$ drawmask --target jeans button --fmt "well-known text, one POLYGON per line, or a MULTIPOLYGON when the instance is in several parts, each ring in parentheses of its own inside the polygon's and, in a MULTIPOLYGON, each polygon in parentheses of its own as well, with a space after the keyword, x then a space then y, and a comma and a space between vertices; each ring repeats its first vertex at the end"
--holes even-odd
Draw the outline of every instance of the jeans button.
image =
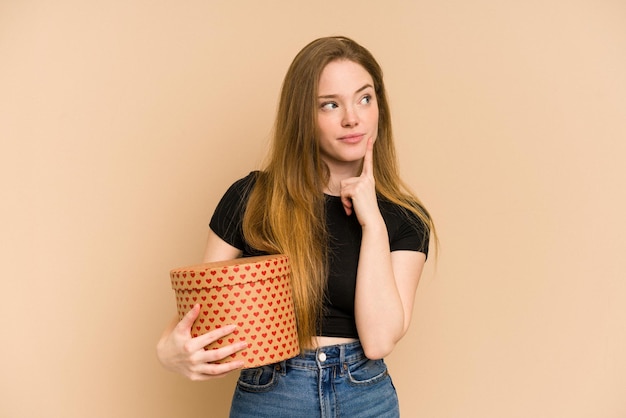
POLYGON ((324 362, 327 358, 326 354, 324 352, 320 352, 318 355, 318 358, 320 362, 324 362))

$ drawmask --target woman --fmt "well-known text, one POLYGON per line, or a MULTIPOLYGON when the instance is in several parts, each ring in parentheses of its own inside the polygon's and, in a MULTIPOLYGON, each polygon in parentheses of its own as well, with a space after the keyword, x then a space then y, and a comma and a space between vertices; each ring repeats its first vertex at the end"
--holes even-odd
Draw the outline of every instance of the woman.
MULTIPOLYGON (((209 262, 265 254, 287 254, 290 258, 299 343, 305 349, 300 356, 269 366, 242 370, 231 407, 232 417, 309 417, 313 416, 388 417, 399 416, 397 397, 383 360, 407 331, 412 314, 415 293, 428 251, 429 235, 435 231, 430 216, 418 199, 406 190, 398 174, 388 105, 380 67, 368 50, 344 36, 314 40, 296 56, 285 76, 276 120, 273 144, 265 170, 251 173, 231 186, 220 202, 211 220, 204 261, 209 262)), ((214 363, 247 346, 245 342, 206 352, 203 347, 234 331, 234 327, 226 327, 195 338, 190 337, 190 327, 200 311, 196 305, 179 323, 175 319, 165 331, 157 347, 159 358, 165 367, 195 380, 204 380, 224 375, 243 366, 242 362, 214 363)))

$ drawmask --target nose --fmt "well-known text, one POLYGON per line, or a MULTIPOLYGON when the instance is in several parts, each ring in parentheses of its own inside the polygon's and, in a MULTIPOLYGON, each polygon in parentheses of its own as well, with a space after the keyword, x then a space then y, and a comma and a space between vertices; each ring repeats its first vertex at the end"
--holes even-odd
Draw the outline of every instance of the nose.
POLYGON ((353 127, 358 125, 359 124, 359 120, 357 112, 353 107, 347 106, 349 107, 344 107, 344 112, 342 120, 342 126, 345 127, 353 127))

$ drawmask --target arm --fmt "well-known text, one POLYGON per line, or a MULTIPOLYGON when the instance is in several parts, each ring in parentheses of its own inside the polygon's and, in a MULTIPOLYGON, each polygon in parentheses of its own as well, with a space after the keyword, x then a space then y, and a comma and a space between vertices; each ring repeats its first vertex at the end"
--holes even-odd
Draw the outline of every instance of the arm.
POLYGON ((391 353, 396 344, 405 334, 408 329, 412 315, 415 294, 423 266, 425 262, 425 255, 419 252, 411 251, 396 251, 389 253, 387 236, 372 239, 372 245, 369 237, 366 241, 364 232, 364 239, 361 246, 361 252, 357 276, 357 283, 355 299, 355 314, 357 327, 361 341, 367 356, 372 359, 382 358, 391 353), (381 243, 387 246, 387 251, 380 249, 381 243))
POLYGON ((373 144, 370 140, 365 156, 361 176, 342 181, 342 198, 347 213, 355 212, 362 228, 362 235, 355 296, 355 317, 360 339, 367 357, 373 359, 384 357, 392 351, 395 345, 407 331, 412 314, 415 293, 425 261, 425 255, 419 252, 409 251, 390 251, 387 229, 376 199, 375 184, 373 176, 373 144))
MULTIPOLYGON (((191 328, 200 311, 199 305, 195 305, 179 323, 176 316, 164 331, 157 345, 157 355, 159 360, 166 369, 177 372, 192 380, 205 380, 226 375, 230 371, 241 368, 244 362, 236 361, 220 364, 213 363, 247 347, 247 342, 241 342, 214 350, 204 350, 205 346, 235 331, 234 325, 215 330, 195 338, 191 338, 191 328)), ((203 262, 219 261, 237 258, 241 255, 241 251, 225 242, 210 229, 203 262)))

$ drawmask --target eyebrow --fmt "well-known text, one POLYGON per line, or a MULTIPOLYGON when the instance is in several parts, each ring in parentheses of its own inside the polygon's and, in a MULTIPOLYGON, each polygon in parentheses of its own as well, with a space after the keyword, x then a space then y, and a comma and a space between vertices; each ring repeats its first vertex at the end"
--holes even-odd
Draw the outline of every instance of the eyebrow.
MULTIPOLYGON (((332 94, 328 95, 324 95, 318 96, 318 99, 330 99, 339 97, 339 95, 335 94, 332 94)), ((365 84, 365 85, 355 91, 355 94, 357 94, 367 89, 368 88, 372 88, 373 90, 373 86, 370 84, 365 84)))

